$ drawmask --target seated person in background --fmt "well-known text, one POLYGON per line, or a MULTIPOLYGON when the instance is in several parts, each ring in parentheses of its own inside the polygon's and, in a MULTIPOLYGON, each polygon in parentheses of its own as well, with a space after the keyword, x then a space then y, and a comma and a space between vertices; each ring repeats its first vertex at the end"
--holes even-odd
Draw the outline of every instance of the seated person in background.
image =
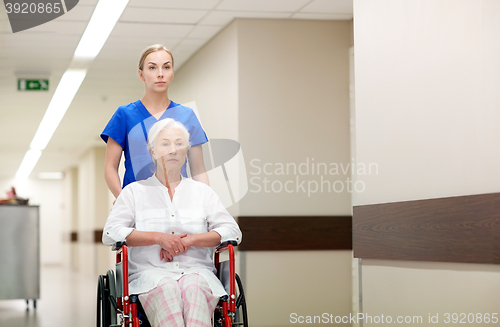
POLYGON ((129 286, 130 294, 139 294, 139 299, 152 326, 211 326, 211 317, 220 296, 226 295, 225 290, 215 275, 215 269, 212 259, 212 247, 228 240, 241 241, 241 231, 233 218, 227 211, 214 191, 207 185, 181 176, 181 168, 184 164, 189 146, 189 133, 182 124, 172 119, 163 119, 152 125, 148 135, 148 147, 152 155, 156 168, 156 173, 147 180, 134 182, 124 188, 111 211, 103 230, 103 244, 111 245, 118 241, 126 241, 129 248, 129 286))

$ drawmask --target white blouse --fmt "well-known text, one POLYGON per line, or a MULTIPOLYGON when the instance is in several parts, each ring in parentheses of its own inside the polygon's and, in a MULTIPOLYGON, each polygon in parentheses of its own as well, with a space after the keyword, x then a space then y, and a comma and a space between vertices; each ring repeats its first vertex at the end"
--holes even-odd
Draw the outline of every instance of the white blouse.
MULTIPOLYGON (((154 175, 148 179, 132 183, 125 187, 117 199, 106 222, 103 233, 103 244, 112 246, 115 242, 122 241, 135 229, 142 231, 153 231, 174 234, 181 234, 185 233, 189 235, 215 231, 221 236, 221 242, 229 240, 235 240, 240 244, 242 236, 240 229, 233 218, 227 211, 217 195, 209 186, 191 179, 183 179, 176 188, 172 202, 167 189, 154 175)), ((197 273, 205 278, 211 289, 213 295, 219 297, 227 294, 215 274, 215 269, 212 258, 213 248, 207 247, 190 247, 187 252, 173 257, 173 261, 160 260, 160 245, 129 247, 129 288, 130 294, 138 294, 150 291, 157 286, 160 280, 166 276, 178 280, 184 275, 197 273)))

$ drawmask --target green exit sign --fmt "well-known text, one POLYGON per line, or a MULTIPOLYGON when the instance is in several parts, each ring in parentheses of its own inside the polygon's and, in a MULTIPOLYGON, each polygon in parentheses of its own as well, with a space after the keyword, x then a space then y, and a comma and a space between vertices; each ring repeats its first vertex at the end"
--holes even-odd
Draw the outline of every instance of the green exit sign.
POLYGON ((18 90, 21 91, 47 91, 49 87, 49 80, 47 79, 18 79, 18 90))

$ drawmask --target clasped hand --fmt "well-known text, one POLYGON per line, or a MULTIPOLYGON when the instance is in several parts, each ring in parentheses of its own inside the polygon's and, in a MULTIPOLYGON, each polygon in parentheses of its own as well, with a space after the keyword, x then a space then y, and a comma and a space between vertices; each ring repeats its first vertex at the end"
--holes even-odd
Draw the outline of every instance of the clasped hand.
POLYGON ((164 259, 168 262, 172 261, 174 256, 187 252, 191 245, 186 238, 188 234, 184 233, 179 235, 163 234, 160 240, 159 244, 162 248, 160 252, 160 260, 164 259))

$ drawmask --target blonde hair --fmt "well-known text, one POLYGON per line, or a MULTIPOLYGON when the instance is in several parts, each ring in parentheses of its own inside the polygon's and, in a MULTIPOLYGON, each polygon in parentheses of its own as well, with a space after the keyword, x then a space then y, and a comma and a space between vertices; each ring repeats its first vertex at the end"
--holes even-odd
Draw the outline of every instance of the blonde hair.
POLYGON ((165 51, 171 56, 172 60, 172 70, 174 66, 174 59, 172 53, 164 46, 160 44, 155 44, 150 46, 143 50, 140 57, 139 64, 138 66, 139 70, 143 70, 145 60, 147 56, 151 53, 162 50, 165 51))

